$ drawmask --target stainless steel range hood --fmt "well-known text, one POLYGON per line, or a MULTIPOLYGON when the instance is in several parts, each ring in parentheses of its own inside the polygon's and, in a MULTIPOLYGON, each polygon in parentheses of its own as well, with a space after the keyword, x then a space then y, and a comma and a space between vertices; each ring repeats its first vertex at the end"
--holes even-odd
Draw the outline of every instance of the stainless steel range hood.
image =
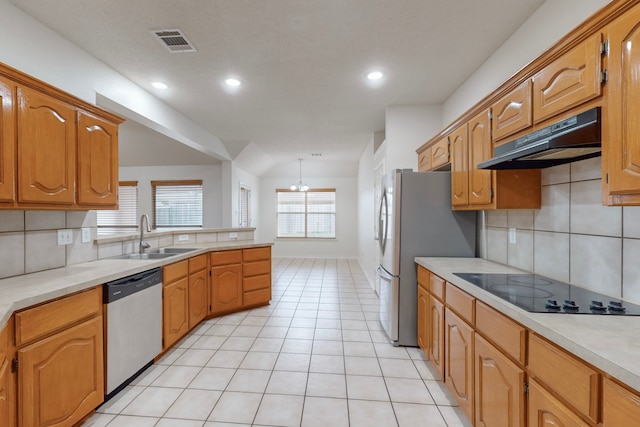
POLYGON ((476 165, 480 169, 529 169, 544 168, 561 164, 585 159, 601 155, 601 129, 600 106, 531 133, 499 146, 494 149, 494 158, 476 165))

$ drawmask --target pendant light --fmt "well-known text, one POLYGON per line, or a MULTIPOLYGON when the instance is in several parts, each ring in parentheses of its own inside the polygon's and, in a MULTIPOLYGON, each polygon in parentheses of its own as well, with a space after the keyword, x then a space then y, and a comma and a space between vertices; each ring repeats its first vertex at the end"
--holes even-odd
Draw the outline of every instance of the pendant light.
POLYGON ((292 191, 296 191, 305 192, 309 190, 309 186, 305 183, 303 183, 302 178, 301 166, 302 158, 299 158, 299 182, 290 186, 290 190, 292 191))

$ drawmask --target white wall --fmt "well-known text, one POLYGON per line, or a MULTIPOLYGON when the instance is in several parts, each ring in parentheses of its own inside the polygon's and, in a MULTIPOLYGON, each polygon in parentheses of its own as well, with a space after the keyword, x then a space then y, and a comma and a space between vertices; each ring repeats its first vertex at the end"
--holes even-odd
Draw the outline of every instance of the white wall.
POLYGON ((443 106, 443 120, 441 128, 446 126, 516 73, 591 15, 610 1, 606 0, 548 0, 463 84, 447 100, 443 106))
POLYGON ((209 165, 207 166, 164 166, 142 167, 119 167, 119 179, 125 181, 138 180, 139 215, 146 214, 151 215, 152 211, 151 194, 151 180, 180 180, 203 179, 203 228, 217 228, 224 227, 223 222, 222 207, 219 201, 222 199, 221 190, 222 171, 220 165, 209 165))
POLYGON ((276 239, 276 188, 288 188, 292 183, 297 182, 299 178, 297 174, 295 176, 276 178, 263 178, 260 182, 260 202, 261 212, 257 222, 257 234, 262 241, 274 241, 273 256, 288 257, 303 257, 356 258, 358 254, 358 212, 357 208, 358 192, 357 177, 329 177, 325 178, 309 177, 305 179, 312 188, 336 188, 336 239, 276 239))
POLYGON ((375 240, 374 233, 375 212, 376 208, 374 201, 374 170, 376 165, 374 163, 374 143, 373 136, 371 140, 367 145, 364 150, 359 162, 357 183, 358 203, 358 260, 363 271, 372 287, 375 282, 375 271, 378 264, 376 256, 378 252, 377 240, 375 240))
POLYGON ((418 162, 415 150, 423 144, 442 128, 442 113, 441 106, 433 105, 413 105, 411 106, 388 106, 385 111, 385 121, 386 169, 407 168, 417 170, 418 162))

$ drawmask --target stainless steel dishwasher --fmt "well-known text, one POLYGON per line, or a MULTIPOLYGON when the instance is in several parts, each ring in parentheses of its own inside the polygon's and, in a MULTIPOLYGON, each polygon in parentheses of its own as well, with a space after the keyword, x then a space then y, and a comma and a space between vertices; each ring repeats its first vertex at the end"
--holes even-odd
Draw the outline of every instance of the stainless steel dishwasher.
POLYGON ((152 363, 154 358, 162 351, 162 272, 161 267, 107 283, 103 287, 103 300, 106 305, 106 400, 116 394, 152 363))

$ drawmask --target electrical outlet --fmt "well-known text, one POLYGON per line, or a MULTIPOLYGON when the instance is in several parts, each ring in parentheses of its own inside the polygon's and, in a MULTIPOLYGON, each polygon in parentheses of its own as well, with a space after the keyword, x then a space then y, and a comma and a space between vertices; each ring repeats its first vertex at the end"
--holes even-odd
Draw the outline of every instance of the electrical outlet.
POLYGON ((69 229, 63 229, 57 231, 57 243, 59 246, 72 244, 73 242, 73 231, 69 229))
POLYGON ((178 238, 179 241, 187 241, 189 240, 189 236, 185 234, 181 234, 183 235, 179 235, 178 238))
POLYGON ((232 239, 237 239, 238 235, 238 233, 236 232, 230 232, 229 234, 229 238, 232 239))
POLYGON ((516 228, 509 228, 508 235, 510 245, 511 244, 516 244, 517 242, 517 235, 516 228))
POLYGON ((84 243, 89 243, 91 240, 91 229, 89 228, 82 228, 81 231, 81 242, 84 243))

